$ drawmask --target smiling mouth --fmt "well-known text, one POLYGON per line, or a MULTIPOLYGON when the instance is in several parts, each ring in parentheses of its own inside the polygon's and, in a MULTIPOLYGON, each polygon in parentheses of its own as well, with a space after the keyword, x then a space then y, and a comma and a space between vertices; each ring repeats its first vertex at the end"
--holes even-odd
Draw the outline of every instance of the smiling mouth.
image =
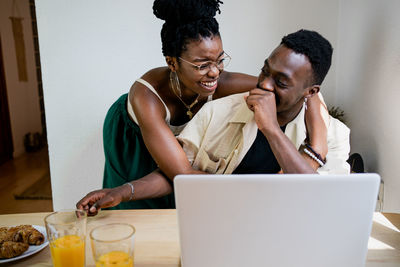
POLYGON ((217 80, 210 82, 201 82, 202 85, 206 87, 212 88, 213 87, 217 84, 217 80))

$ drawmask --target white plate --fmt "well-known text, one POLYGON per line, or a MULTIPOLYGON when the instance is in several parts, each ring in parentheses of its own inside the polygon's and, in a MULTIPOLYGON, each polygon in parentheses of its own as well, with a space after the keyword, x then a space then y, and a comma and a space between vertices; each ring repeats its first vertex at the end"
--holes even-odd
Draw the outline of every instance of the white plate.
POLYGON ((49 243, 47 238, 46 231, 45 227, 36 225, 32 225, 33 227, 43 234, 45 238, 44 242, 40 245, 36 246, 34 245, 30 245, 27 251, 26 251, 22 254, 16 257, 7 259, 0 259, 0 264, 3 263, 15 261, 29 256, 33 254, 37 253, 47 246, 49 243))

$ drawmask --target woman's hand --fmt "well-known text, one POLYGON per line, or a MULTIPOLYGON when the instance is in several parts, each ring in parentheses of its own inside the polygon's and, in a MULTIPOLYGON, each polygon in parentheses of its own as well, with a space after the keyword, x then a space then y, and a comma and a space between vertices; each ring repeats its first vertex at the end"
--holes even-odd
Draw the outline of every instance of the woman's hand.
POLYGON ((308 98, 307 103, 307 109, 305 113, 305 119, 308 139, 310 146, 324 158, 325 158, 328 152, 327 137, 327 129, 329 125, 329 114, 325 104, 322 98, 319 94, 308 98))
POLYGON ((132 187, 126 184, 110 189, 103 189, 90 192, 76 204, 77 209, 85 210, 89 216, 95 216, 101 208, 106 208, 113 207, 125 201, 130 201, 155 198, 165 196, 173 192, 173 188, 167 177, 166 177, 158 170, 156 170, 151 173, 139 179, 130 182, 134 187, 134 197, 132 194, 132 187))
POLYGON ((118 187, 110 189, 104 189, 93 191, 89 193, 76 204, 76 208, 86 211, 88 216, 93 216, 97 215, 98 211, 102 208, 114 207, 124 201, 124 196, 127 192, 127 189, 129 189, 128 193, 131 193, 129 185, 123 185, 118 187))

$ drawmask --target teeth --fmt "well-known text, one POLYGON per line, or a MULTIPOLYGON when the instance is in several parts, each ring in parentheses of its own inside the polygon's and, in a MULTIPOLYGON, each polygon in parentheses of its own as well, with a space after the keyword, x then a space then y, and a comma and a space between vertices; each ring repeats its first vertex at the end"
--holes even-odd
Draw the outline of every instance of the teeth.
POLYGON ((201 82, 202 84, 208 87, 212 87, 213 86, 218 82, 216 81, 212 82, 201 82))

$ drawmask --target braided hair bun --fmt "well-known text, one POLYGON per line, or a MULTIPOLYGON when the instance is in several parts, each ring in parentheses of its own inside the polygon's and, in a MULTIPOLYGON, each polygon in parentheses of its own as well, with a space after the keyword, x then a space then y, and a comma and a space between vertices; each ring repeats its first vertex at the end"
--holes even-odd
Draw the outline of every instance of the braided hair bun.
POLYGON ((170 24, 178 25, 185 24, 201 19, 213 18, 216 14, 217 10, 220 14, 219 4, 222 3, 221 1, 211 0, 155 0, 153 6, 153 12, 156 17, 165 21, 170 24))
POLYGON ((179 57, 186 48, 186 44, 192 40, 200 40, 201 38, 210 37, 215 35, 219 36, 219 26, 214 17, 217 12, 220 13, 219 5, 223 2, 216 0, 155 0, 153 6, 153 12, 156 17, 165 21, 161 30, 162 50, 164 56, 179 57))

